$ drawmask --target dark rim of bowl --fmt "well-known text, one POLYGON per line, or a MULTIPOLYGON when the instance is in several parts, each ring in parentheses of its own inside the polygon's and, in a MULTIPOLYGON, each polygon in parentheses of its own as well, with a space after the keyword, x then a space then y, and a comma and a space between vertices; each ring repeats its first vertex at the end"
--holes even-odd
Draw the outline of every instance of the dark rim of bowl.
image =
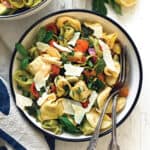
POLYGON ((4 16, 0 15, 0 19, 4 19, 9 18, 7 19, 12 18, 14 18, 18 16, 24 15, 31 12, 32 11, 43 5, 44 3, 48 1, 49 0, 43 0, 42 2, 35 6, 26 10, 24 10, 21 12, 15 14, 7 15, 2 15, 4 16))
MULTIPOLYGON (((139 53, 137 48, 133 41, 129 35, 120 25, 110 18, 109 18, 105 16, 100 15, 95 12, 89 10, 77 9, 70 9, 66 10, 61 10, 50 14, 44 17, 37 21, 29 28, 28 29, 21 37, 19 41, 20 44, 24 38, 29 32, 31 30, 39 23, 48 18, 62 13, 77 12, 79 12, 90 13, 94 15, 99 16, 109 21, 120 29, 125 35, 131 43, 133 47, 136 54, 137 60, 138 60, 139 70, 140 79, 139 84, 138 90, 136 94, 135 100, 130 109, 122 119, 117 123, 117 127, 121 125, 127 118, 130 115, 134 108, 137 103, 138 99, 139 98, 142 87, 143 79, 143 72, 142 65, 139 53)), ((54 138, 66 141, 78 142, 82 142, 87 141, 91 139, 91 136, 86 138, 86 137, 82 139, 68 138, 61 137, 57 135, 50 134, 49 132, 44 131, 38 127, 20 110, 21 114, 23 114, 31 124, 35 127, 41 130, 43 133, 48 134, 54 138)), ((13 62, 16 54, 16 50, 15 48, 11 59, 10 69, 9 73, 11 92, 13 96, 13 97, 15 101, 15 93, 13 87, 13 77, 12 79, 13 62)), ((111 129, 105 131, 101 133, 100 133, 99 137, 101 137, 110 133, 111 131, 111 129)))

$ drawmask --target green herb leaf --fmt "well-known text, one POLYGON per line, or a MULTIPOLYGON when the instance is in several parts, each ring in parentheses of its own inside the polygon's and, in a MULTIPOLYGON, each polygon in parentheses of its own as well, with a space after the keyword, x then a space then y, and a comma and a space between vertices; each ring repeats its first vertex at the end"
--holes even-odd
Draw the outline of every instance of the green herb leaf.
POLYGON ((106 4, 110 5, 115 12, 120 15, 122 14, 122 10, 120 5, 119 4, 114 1, 116 0, 93 0, 92 3, 92 7, 93 11, 95 11, 100 14, 103 15, 107 15, 107 9, 105 5, 106 4))
POLYGON ((48 31, 48 33, 47 31, 44 39, 43 42, 47 43, 51 40, 53 36, 53 32, 52 31, 48 31))
POLYGON ((98 92, 104 88, 105 86, 105 84, 101 81, 98 79, 94 78, 90 78, 87 82, 87 84, 88 88, 94 90, 98 92))
POLYGON ((25 109, 29 114, 30 115, 36 118, 37 119, 38 119, 40 111, 39 110, 39 106, 34 102, 33 101, 32 106, 29 106, 25 107, 25 109))
POLYGON ((101 15, 107 15, 107 10, 105 4, 106 0, 93 0, 92 5, 92 9, 101 15))
POLYGON ((41 97, 46 90, 45 87, 41 87, 43 88, 40 88, 39 94, 40 94, 41 97))
POLYGON ((30 97, 30 92, 29 92, 25 90, 23 90, 23 96, 28 97, 30 97))
POLYGON ((28 56, 28 52, 22 44, 18 43, 17 42, 15 46, 17 50, 23 57, 27 57, 28 56))
POLYGON ((73 134, 77 134, 81 133, 80 129, 79 129, 71 123, 68 119, 66 115, 59 117, 59 122, 60 122, 62 126, 65 131, 73 134))
POLYGON ((106 65, 104 59, 100 58, 102 59, 99 59, 95 67, 96 73, 98 74, 102 72, 103 72, 104 69, 106 65))
POLYGON ((45 39, 47 31, 46 30, 43 26, 42 29, 41 27, 37 35, 37 41, 40 41, 41 42, 45 39))
POLYGON ((70 52, 67 54, 70 56, 74 56, 75 51, 74 53, 74 51, 70 52))
POLYGON ((82 37, 87 38, 88 38, 88 36, 92 35, 94 31, 93 30, 89 28, 84 25, 82 25, 82 34, 81 32, 82 36, 82 37))
POLYGON ((115 2, 115 0, 108 0, 109 5, 111 6, 116 13, 121 15, 122 14, 122 10, 120 5, 115 2))
POLYGON ((70 90, 68 85, 66 85, 63 87, 65 91, 65 95, 68 95, 70 90))
POLYGON ((67 55, 66 55, 62 53, 61 57, 63 64, 64 64, 68 63, 68 59, 67 55))
POLYGON ((77 87, 79 88, 75 91, 78 93, 79 96, 82 92, 82 91, 81 87, 77 87))
POLYGON ((93 63, 89 58, 86 64, 91 68, 95 65, 93 63))
POLYGON ((31 58, 27 57, 23 59, 22 58, 20 65, 21 69, 25 70, 27 67, 29 63, 29 59, 31 58))

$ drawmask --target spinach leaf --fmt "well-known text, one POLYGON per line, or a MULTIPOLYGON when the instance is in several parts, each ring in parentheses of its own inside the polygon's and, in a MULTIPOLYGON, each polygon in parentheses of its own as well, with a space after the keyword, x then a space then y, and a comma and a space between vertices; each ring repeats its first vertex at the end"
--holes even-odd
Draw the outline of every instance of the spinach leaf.
POLYGON ((110 5, 115 12, 120 15, 122 14, 122 10, 120 5, 119 4, 114 1, 116 0, 93 0, 92 3, 92 7, 93 11, 94 11, 100 14, 101 15, 107 15, 107 9, 105 5, 106 4, 110 5))
POLYGON ((92 89, 98 92, 103 89, 104 89, 105 85, 103 82, 97 79, 92 83, 92 89))
POLYGON ((87 38, 88 38, 88 36, 92 35, 94 31, 93 30, 89 28, 84 25, 82 25, 82 34, 81 32, 82 36, 82 37, 87 38))
POLYGON ((64 64, 68 63, 68 56, 67 55, 62 53, 61 58, 61 59, 63 63, 64 64))
POLYGON ((23 96, 28 97, 30 97, 30 92, 25 90, 23 90, 23 94, 22 92, 23 96))
POLYGON ((105 4, 106 0, 93 0, 92 3, 92 8, 93 10, 101 15, 107 15, 107 10, 105 4))
POLYGON ((68 56, 74 56, 75 51, 74 53, 74 51, 70 52, 69 51, 68 56))
POLYGON ((46 90, 45 87, 41 87, 43 88, 40 88, 39 94, 40 94, 41 97, 46 90))
POLYGON ((47 33, 46 31, 46 34, 43 40, 43 42, 47 43, 51 40, 53 36, 53 32, 52 31, 48 31, 47 33))
POLYGON ((108 3, 113 9, 116 13, 121 15, 122 14, 122 10, 120 5, 115 2, 115 0, 108 0, 108 3))
POLYGON ((39 110, 39 105, 38 107, 37 103, 33 102, 32 105, 33 106, 29 106, 25 107, 25 109, 29 114, 30 115, 36 118, 37 119, 38 119, 40 111, 39 110))
POLYGON ((20 65, 21 69, 25 70, 27 67, 29 63, 30 58, 28 57, 24 58, 21 60, 21 61, 20 65))
POLYGON ((92 60, 88 59, 87 63, 86 63, 91 69, 94 65, 93 63, 92 60))
POLYGON ((98 79, 89 79, 87 83, 89 89, 90 89, 94 90, 98 92, 103 89, 104 89, 105 85, 103 82, 98 79))
POLYGON ((28 56, 28 52, 26 48, 25 50, 25 48, 22 44, 18 43, 17 42, 15 46, 17 50, 23 57, 27 57, 28 56))
POLYGON ((42 29, 41 27, 37 35, 37 41, 40 41, 41 42, 45 39, 47 31, 46 30, 43 26, 42 29))
POLYGON ((95 67, 96 73, 98 74, 102 72, 103 72, 104 68, 106 65, 104 59, 100 58, 102 59, 99 59, 95 67))
POLYGON ((59 122, 60 122, 62 126, 65 131, 73 134, 77 134, 81 133, 80 129, 79 129, 72 124, 68 119, 66 115, 59 117, 59 122))

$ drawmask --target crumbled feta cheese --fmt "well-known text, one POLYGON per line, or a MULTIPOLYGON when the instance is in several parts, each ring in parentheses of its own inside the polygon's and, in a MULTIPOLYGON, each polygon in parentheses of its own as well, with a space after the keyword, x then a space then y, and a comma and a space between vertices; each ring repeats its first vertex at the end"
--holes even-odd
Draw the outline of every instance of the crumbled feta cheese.
POLYGON ((97 92, 96 91, 92 91, 91 96, 89 98, 89 104, 87 108, 86 107, 86 112, 89 112, 92 107, 94 104, 98 96, 97 92))
POLYGON ((74 115, 75 121, 77 124, 80 124, 82 121, 87 111, 88 113, 94 104, 97 98, 98 94, 97 95, 96 91, 94 91, 90 94, 92 95, 89 97, 89 104, 87 108, 86 109, 82 107, 81 103, 73 101, 73 100, 68 99, 64 99, 63 102, 64 109, 64 113, 72 115, 74 115))
POLYGON ((108 45, 101 40, 99 40, 99 43, 102 48, 103 52, 103 57, 106 64, 109 69, 113 71, 116 71, 115 65, 111 54, 111 51, 108 45))
POLYGON ((17 93, 16 94, 16 104, 21 110, 25 110, 23 109, 28 106, 32 106, 32 100, 29 98, 24 96, 17 93))
POLYGON ((77 66, 70 64, 64 64, 65 71, 65 75, 72 76, 80 76, 84 69, 85 68, 77 66))
POLYGON ((43 52, 44 52, 51 47, 47 44, 42 42, 37 42, 36 45, 38 49, 39 50, 43 52))
POLYGON ((37 100, 37 104, 40 106, 46 101, 49 95, 48 95, 46 91, 45 93, 43 93, 42 97, 41 97, 37 100))
POLYGON ((69 45, 74 46, 76 45, 76 43, 80 36, 80 32, 76 32, 73 37, 68 43, 69 45))
POLYGON ((55 42, 53 42, 54 47, 58 49, 59 51, 64 52, 72 52, 72 50, 66 47, 60 45, 55 42))
POLYGON ((35 86, 38 91, 40 91, 41 88, 46 86, 46 82, 49 77, 49 75, 48 75, 45 77, 42 71, 41 71, 37 73, 34 78, 35 86))
POLYGON ((85 109, 81 106, 76 105, 72 104, 72 107, 74 111, 74 115, 75 113, 74 118, 76 123, 79 124, 81 123, 84 117, 85 113, 85 109))
POLYGON ((93 23, 85 22, 85 24, 84 22, 85 26, 93 30, 94 31, 93 35, 98 38, 101 38, 103 33, 103 28, 101 24, 99 23, 93 23))

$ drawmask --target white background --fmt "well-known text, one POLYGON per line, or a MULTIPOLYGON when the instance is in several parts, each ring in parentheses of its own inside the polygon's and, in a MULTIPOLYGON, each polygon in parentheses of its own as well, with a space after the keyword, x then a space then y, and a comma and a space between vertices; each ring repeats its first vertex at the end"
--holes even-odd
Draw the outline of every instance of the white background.
MULTIPOLYGON (((123 27, 124 27, 133 39, 137 46, 142 59, 143 67, 143 72, 144 76, 143 81, 143 87, 139 101, 134 110, 130 116, 118 129, 118 141, 121 147, 121 150, 148 150, 150 146, 150 110, 150 95, 149 97, 150 91, 150 61, 149 53, 150 49, 150 25, 149 16, 150 2, 147 0, 138 0, 137 4, 135 7, 123 10, 123 16, 117 16, 109 7, 109 12, 108 16, 112 18, 118 22, 123 27)), ((0 21, 0 36, 7 45, 9 50, 4 52, 0 48, 0 53, 1 57, 0 62, 1 66, 4 61, 2 60, 8 58, 7 63, 3 64, 3 67, 0 67, 0 74, 8 81, 8 72, 10 57, 12 52, 14 48, 15 43, 26 29, 37 20, 43 16, 60 8, 59 2, 63 0, 54 0, 51 4, 43 10, 36 14, 27 18, 15 21, 0 21)), ((77 143, 58 141, 57 139, 56 144, 56 150, 75 150, 79 149, 81 150, 85 150, 88 142, 81 143, 77 143)), ((72 8, 83 8, 90 9, 90 0, 64 0, 66 4, 65 8, 72 8)), ((106 150, 110 139, 110 135, 108 135, 99 139, 98 145, 97 149, 102 150, 106 150)), ((63 7, 61 4, 61 8, 63 7)))

